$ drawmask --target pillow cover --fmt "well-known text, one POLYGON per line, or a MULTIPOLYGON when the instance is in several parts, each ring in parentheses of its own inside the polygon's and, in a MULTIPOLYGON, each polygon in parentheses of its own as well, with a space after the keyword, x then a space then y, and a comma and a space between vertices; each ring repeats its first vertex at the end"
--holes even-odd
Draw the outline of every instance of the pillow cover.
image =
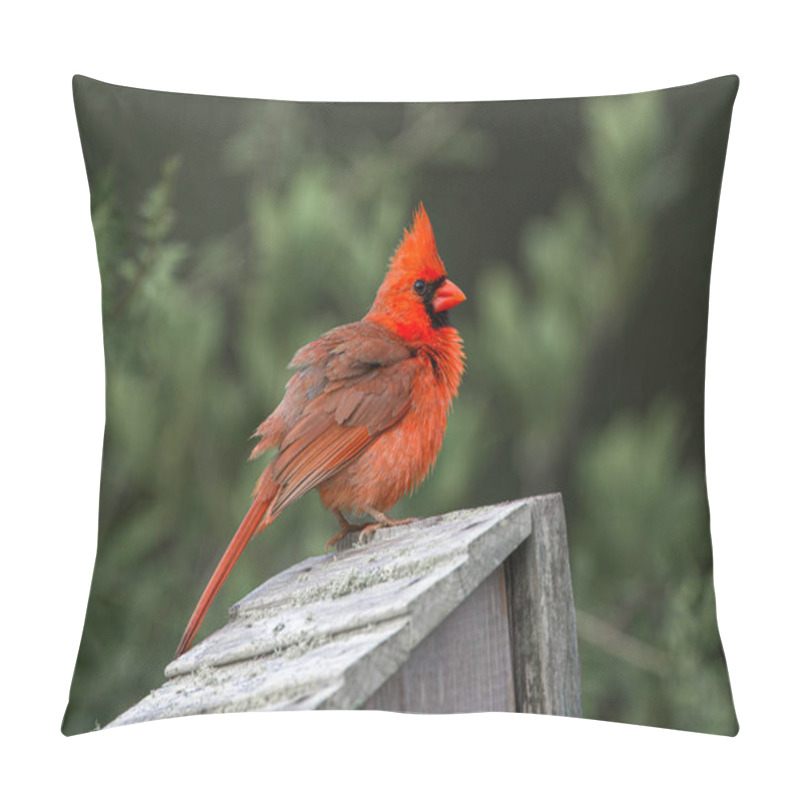
MULTIPOLYGON (((704 463, 703 398, 709 279, 718 201, 737 77, 730 76, 672 89, 614 97, 448 104, 302 103, 195 96, 119 87, 77 76, 73 85, 102 281, 106 384, 106 414, 97 557, 83 634, 62 731, 70 735, 107 723, 159 684, 201 588, 243 515, 263 463, 246 463, 250 433, 280 403, 293 353, 326 331, 364 316, 414 210, 423 202, 449 273, 469 298, 454 314, 468 363, 436 468, 414 497, 401 499, 392 516, 422 516, 560 491, 566 512, 581 668, 582 711, 585 717, 733 735, 738 729, 716 620, 704 463)), ((221 626, 226 609, 267 578, 321 550, 335 530, 321 503, 307 496, 287 509, 269 530, 252 541, 211 607, 204 631, 221 626)))

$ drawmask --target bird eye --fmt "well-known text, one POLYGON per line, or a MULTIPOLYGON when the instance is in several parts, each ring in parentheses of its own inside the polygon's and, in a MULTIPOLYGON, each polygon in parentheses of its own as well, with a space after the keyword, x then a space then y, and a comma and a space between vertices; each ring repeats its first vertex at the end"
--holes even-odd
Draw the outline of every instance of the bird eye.
POLYGON ((424 281, 420 279, 418 279, 413 286, 414 291, 419 294, 422 294, 424 290, 426 285, 424 281))

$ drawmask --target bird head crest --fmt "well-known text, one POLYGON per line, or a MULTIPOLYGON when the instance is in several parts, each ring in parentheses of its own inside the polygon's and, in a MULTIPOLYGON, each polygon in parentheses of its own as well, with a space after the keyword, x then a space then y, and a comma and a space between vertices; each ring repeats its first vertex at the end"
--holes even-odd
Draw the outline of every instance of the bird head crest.
POLYGON ((421 201, 413 215, 411 227, 405 230, 403 238, 397 248, 390 264, 390 272, 395 271, 401 273, 414 272, 416 277, 423 277, 427 279, 435 279, 446 274, 444 265, 438 253, 431 223, 421 201))

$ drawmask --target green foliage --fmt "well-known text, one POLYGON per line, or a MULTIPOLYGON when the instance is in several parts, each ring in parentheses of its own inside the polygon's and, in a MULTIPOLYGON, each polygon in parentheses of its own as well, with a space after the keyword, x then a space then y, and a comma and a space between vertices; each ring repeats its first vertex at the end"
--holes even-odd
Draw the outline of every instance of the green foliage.
POLYGON ((597 716, 702 731, 733 732, 736 724, 730 713, 729 692, 725 673, 719 669, 719 648, 713 646, 716 621, 713 590, 706 571, 710 556, 707 536, 708 518, 701 474, 682 462, 682 418, 675 402, 658 401, 642 416, 620 415, 587 442, 578 460, 576 481, 581 513, 572 519, 571 532, 585 544, 574 550, 572 564, 577 605, 635 639, 621 644, 608 633, 592 637, 582 649, 584 703, 597 711, 597 716), (613 706, 608 707, 609 687, 598 678, 613 671, 619 660, 640 668, 625 671, 624 693, 617 691, 613 706), (649 656, 642 661, 635 645, 642 643, 649 656))
MULTIPOLYGON (((361 317, 369 306, 427 172, 490 174, 492 145, 486 132, 469 125, 469 106, 408 106, 390 134, 363 132, 341 153, 323 141, 307 107, 289 102, 255 106, 218 156, 223 174, 247 189, 243 228, 183 241, 174 197, 181 188, 181 158, 167 159, 159 182, 142 196, 132 229, 119 207, 113 168, 93 186, 93 217, 102 279, 107 365, 107 417, 97 565, 65 731, 78 732, 106 722, 158 684, 196 599, 244 513, 262 463, 247 464, 248 436, 281 398, 292 353, 331 327, 361 317)), ((724 733, 735 729, 716 629, 702 472, 684 453, 682 397, 662 394, 638 410, 613 401, 596 410, 597 363, 615 349, 652 270, 655 230, 661 217, 687 189, 687 169, 670 148, 663 108, 652 94, 586 102, 581 185, 565 192, 549 215, 531 218, 519 237, 518 263, 479 262, 466 312, 456 314, 469 365, 436 469, 415 498, 402 501, 396 513, 420 515, 556 489, 565 494, 579 626, 585 715, 724 733)), ((276 571, 320 550, 336 523, 311 495, 287 510, 268 532, 252 542, 212 608, 204 632, 223 624, 225 609, 276 571)))

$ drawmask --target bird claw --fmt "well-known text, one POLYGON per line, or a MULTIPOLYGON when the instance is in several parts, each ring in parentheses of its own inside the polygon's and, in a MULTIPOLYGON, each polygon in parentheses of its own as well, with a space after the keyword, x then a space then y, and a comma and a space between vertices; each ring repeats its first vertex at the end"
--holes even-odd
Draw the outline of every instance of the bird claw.
MULTIPOLYGON (((335 512, 340 521, 340 530, 325 543, 325 553, 327 553, 329 547, 336 545, 347 533, 363 531, 365 525, 355 525, 346 520, 346 518, 339 512, 335 512)), ((358 541, 361 541, 360 536, 358 541)))
POLYGON ((375 518, 376 522, 360 525, 349 523, 340 512, 335 512, 341 523, 341 529, 325 543, 325 554, 329 547, 334 547, 346 534, 359 531, 358 544, 362 545, 381 527, 393 527, 408 524, 419 521, 419 518, 393 519, 376 510, 369 509, 368 513, 375 518))
POLYGON ((369 524, 363 527, 360 532, 358 538, 358 544, 363 545, 368 537, 372 536, 372 534, 381 526, 374 523, 373 524, 369 524))
POLYGON ((327 540, 324 547, 324 552, 327 554, 329 547, 335 546, 337 542, 341 540, 347 533, 352 532, 346 528, 342 528, 339 532, 327 540))
POLYGON ((366 538, 375 533, 379 528, 386 527, 395 527, 419 521, 418 518, 393 519, 388 517, 383 513, 370 510, 370 514, 377 520, 376 522, 365 526, 361 529, 358 540, 359 544, 363 544, 366 538))

